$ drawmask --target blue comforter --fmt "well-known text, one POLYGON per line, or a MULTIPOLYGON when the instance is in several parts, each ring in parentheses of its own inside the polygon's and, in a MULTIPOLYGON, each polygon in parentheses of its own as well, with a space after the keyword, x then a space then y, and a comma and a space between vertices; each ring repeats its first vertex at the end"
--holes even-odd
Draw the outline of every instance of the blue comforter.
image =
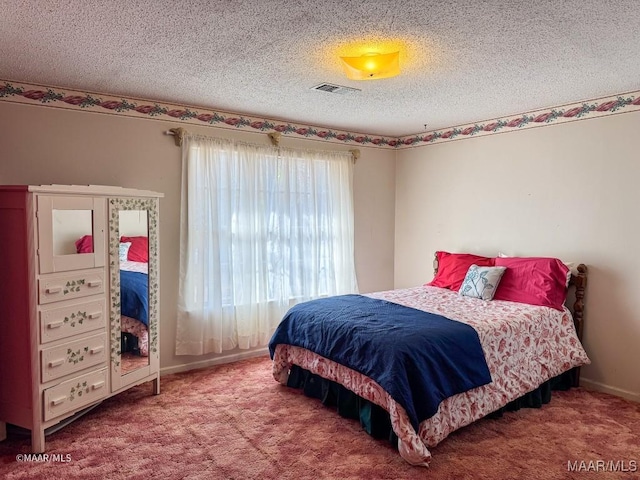
POLYGON ((301 303, 291 308, 277 328, 268 345, 272 359, 277 344, 287 344, 302 347, 359 372, 373 379, 387 391, 393 399, 405 409, 412 424, 417 431, 419 423, 435 414, 443 399, 492 382, 477 332, 466 324, 383 300, 357 295, 344 295, 301 303))
POLYGON ((121 293, 121 314, 141 321, 144 325, 148 326, 148 275, 143 273, 125 271, 121 269, 120 273, 121 293))

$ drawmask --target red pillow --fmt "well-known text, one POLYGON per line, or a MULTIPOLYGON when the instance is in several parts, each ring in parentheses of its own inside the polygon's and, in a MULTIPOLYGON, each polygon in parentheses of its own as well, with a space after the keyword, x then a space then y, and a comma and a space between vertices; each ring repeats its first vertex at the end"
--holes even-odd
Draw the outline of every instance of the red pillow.
POLYGON ((127 258, 129 261, 142 262, 148 263, 148 237, 144 236, 130 237, 126 236, 122 236, 119 242, 132 242, 128 252, 127 258))
POLYGON ((479 266, 493 266, 495 262, 493 258, 469 254, 460 254, 438 251, 436 254, 438 262, 438 270, 434 279, 426 285, 450 289, 455 291, 459 290, 470 267, 473 263, 479 266))
POLYGON ((546 306, 562 311, 567 293, 566 280, 569 269, 563 262, 556 258, 534 257, 499 257, 495 259, 495 266, 503 266, 507 268, 495 293, 494 300, 505 300, 533 305, 546 306))
POLYGON ((79 239, 75 243, 77 253, 93 253, 93 242, 92 235, 85 235, 79 239))

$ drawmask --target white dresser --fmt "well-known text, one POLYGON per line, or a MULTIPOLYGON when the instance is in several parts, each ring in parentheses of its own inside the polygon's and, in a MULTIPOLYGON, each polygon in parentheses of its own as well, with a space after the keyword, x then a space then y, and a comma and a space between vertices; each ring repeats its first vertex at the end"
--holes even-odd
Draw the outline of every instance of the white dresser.
POLYGON ((45 430, 56 425, 108 397, 140 383, 153 381, 153 393, 159 393, 159 331, 158 205, 161 194, 117 187, 52 185, 48 186, 0 186, 0 440, 8 423, 31 430, 33 452, 45 451, 45 430), (143 287, 148 295, 143 319, 127 318, 128 323, 142 322, 137 331, 144 331, 145 348, 132 352, 122 352, 121 304, 124 297, 124 265, 134 265, 138 281, 144 279, 143 287), (145 261, 123 263, 120 248, 122 237, 144 247, 145 261))

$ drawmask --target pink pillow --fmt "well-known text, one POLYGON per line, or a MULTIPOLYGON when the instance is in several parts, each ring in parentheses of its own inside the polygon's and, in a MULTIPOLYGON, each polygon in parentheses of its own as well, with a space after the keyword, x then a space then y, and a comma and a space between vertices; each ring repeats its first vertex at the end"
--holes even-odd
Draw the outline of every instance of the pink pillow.
POLYGON ((438 262, 438 271, 434 279, 425 285, 450 289, 455 291, 459 290, 471 265, 474 264, 480 266, 494 266, 494 258, 486 257, 470 254, 460 254, 438 251, 436 254, 438 262))
POLYGON ((148 263, 148 237, 144 236, 138 236, 134 237, 122 236, 119 242, 130 242, 131 244, 126 258, 130 261, 141 262, 148 263))
POLYGON ((77 253, 93 253, 93 242, 92 235, 85 235, 79 239, 75 243, 77 253))
POLYGON ((549 307, 562 311, 567 293, 566 281, 569 270, 563 262, 556 258, 536 257, 499 257, 495 259, 495 266, 503 266, 507 268, 495 293, 494 300, 503 300, 549 307))

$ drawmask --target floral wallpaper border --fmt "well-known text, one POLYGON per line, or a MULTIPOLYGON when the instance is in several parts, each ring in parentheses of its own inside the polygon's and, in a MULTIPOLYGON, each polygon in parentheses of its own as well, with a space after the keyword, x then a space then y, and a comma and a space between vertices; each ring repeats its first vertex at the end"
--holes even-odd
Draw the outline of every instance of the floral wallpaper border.
POLYGON ((287 122, 237 114, 155 102, 147 100, 131 99, 108 95, 96 94, 45 86, 0 80, 0 101, 48 106, 62 108, 136 117, 176 121, 182 123, 211 126, 216 128, 237 129, 265 132, 279 132, 286 135, 345 144, 364 145, 382 148, 408 148, 525 129, 640 110, 640 91, 626 93, 524 113, 517 115, 441 129, 397 138, 347 132, 305 125, 295 125, 287 122))
POLYGON ((16 103, 35 104, 60 108, 156 119, 175 121, 182 123, 213 126, 218 128, 237 129, 269 133, 278 132, 287 135, 339 143, 393 148, 398 145, 398 139, 372 135, 339 131, 327 128, 304 125, 295 125, 284 121, 244 116, 238 114, 169 104, 163 104, 148 100, 134 99, 76 91, 44 86, 0 80, 0 101, 8 101, 16 103))
POLYGON ((590 118, 596 118, 613 114, 640 111, 640 90, 628 93, 610 96, 578 103, 574 103, 511 116, 436 130, 420 134, 416 134, 399 138, 397 148, 404 148, 422 146, 449 141, 520 130, 533 127, 537 127, 590 118))

